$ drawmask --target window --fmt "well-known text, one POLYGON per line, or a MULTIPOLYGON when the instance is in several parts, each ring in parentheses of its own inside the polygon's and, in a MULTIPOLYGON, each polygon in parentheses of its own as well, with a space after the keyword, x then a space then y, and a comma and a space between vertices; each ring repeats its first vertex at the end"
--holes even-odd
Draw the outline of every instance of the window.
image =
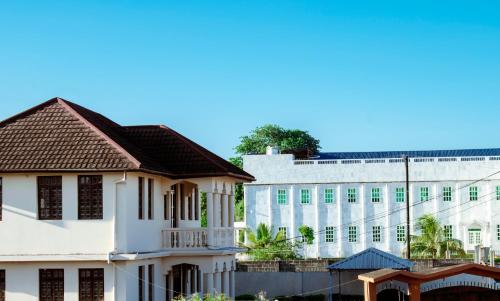
POLYGON ((5 301, 5 270, 0 270, 0 301, 5 301))
POLYGON ((420 201, 423 202, 429 201, 429 188, 427 187, 420 187, 420 201))
POLYGON ((325 239, 327 243, 334 243, 336 240, 336 228, 332 226, 327 226, 325 229, 325 239))
POLYGON ((443 187, 443 201, 447 202, 452 201, 452 188, 450 187, 443 187))
POLYGON ((398 225, 396 231, 396 240, 399 242, 405 242, 406 238, 405 231, 405 226, 403 225, 398 225))
POLYGON ((381 199, 381 189, 379 188, 372 188, 371 191, 371 199, 372 203, 380 203, 381 199))
POLYGON ((357 242, 357 226, 349 226, 348 229, 348 242, 353 243, 357 242))
MULTIPOLYGON (((496 200, 500 200, 500 186, 496 186, 496 200)), ((1 177, 0 179, 0 208, 1 206, 1 177)), ((1 219, 1 212, 0 214, 0 221, 1 219)))
POLYGON ((138 219, 142 220, 143 218, 144 220, 144 179, 143 177, 139 177, 138 180, 138 219))
POLYGON ((37 178, 38 182, 38 211, 39 219, 44 220, 62 220, 62 176, 40 176, 37 178))
POLYGON ((301 189, 301 204, 309 204, 311 203, 311 199, 310 190, 308 189, 301 189))
POLYGON ((481 229, 469 229, 468 232, 469 244, 472 245, 480 245, 481 243, 481 229))
POLYGON ((478 199, 478 187, 476 186, 473 186, 469 187, 469 197, 470 201, 477 201, 478 199))
POLYGON ((332 204, 334 201, 334 189, 330 188, 328 188, 324 190, 324 202, 327 204, 332 204))
POLYGON ((145 301, 145 277, 144 266, 139 266, 138 269, 138 295, 139 293, 138 300, 141 301, 145 301))
POLYGON ((403 187, 397 187, 396 190, 396 202, 400 202, 401 203, 405 202, 405 188, 403 187))
POLYGON ((444 225, 444 238, 447 240, 451 240, 453 237, 453 230, 452 225, 444 225))
POLYGON ((148 267, 148 299, 149 301, 153 301, 154 299, 154 264, 149 264, 148 267))
POLYGON ((103 203, 102 180, 102 176, 96 175, 92 175, 88 176, 78 176, 78 218, 86 220, 89 219, 103 219, 103 203))
MULTIPOLYGON (((2 219, 2 204, 3 206, 2 197, 2 192, 3 188, 2 183, 2 179, 0 176, 0 222, 2 219)), ((0 299, 0 301, 2 301, 2 299, 0 299)))
POLYGON ((284 237, 287 238, 287 227, 278 227, 278 232, 282 232, 284 237))
POLYGON ((282 189, 279 189, 277 192, 277 203, 280 205, 286 205, 287 201, 287 197, 286 190, 282 189))
POLYGON ((169 216, 169 211, 170 207, 169 200, 170 193, 168 193, 164 195, 163 202, 163 206, 164 220, 168 220, 170 215, 169 216))
POLYGON ((497 236, 497 240, 500 241, 500 225, 497 225, 497 232, 496 230, 497 234, 496 232, 497 236))
POLYGON ((79 269, 79 301, 104 301, 104 269, 96 268, 98 269, 79 269))
POLYGON ((153 219, 154 213, 154 198, 153 200, 154 194, 154 180, 152 179, 148 179, 148 194, 147 192, 148 200, 148 219, 151 220, 153 219))
POLYGON ((64 301, 64 269, 39 269, 39 301, 64 301))
POLYGON ((357 200, 357 192, 356 188, 348 188, 347 191, 347 199, 348 203, 355 203, 357 200))
POLYGON ((381 242, 381 226, 373 226, 372 229, 372 241, 375 242, 381 242))

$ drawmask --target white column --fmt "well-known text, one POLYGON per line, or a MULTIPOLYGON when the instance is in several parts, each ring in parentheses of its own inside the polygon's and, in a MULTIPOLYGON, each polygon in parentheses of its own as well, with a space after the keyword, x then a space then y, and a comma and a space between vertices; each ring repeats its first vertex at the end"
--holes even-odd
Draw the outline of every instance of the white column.
POLYGON ((206 294, 214 295, 214 273, 207 273, 205 274, 206 278, 206 294))
POLYGON ((234 196, 232 193, 228 196, 229 198, 229 227, 234 227, 234 214, 235 216, 234 207, 234 196))
MULTIPOLYGON (((360 192, 361 212, 361 217, 365 218, 366 216, 366 208, 368 200, 366 189, 366 184, 362 184, 360 188, 360 192)), ((360 241, 362 245, 362 250, 366 250, 367 241, 367 237, 368 237, 366 229, 366 224, 367 224, 366 220, 362 220, 359 231, 360 232, 359 237, 360 241)))
POLYGON ((229 271, 224 271, 222 274, 223 292, 225 296, 230 296, 230 282, 229 271))
POLYGON ((191 274, 192 270, 188 269, 186 272, 186 278, 185 282, 186 288, 186 293, 185 291, 186 296, 192 295, 191 294, 191 274))
POLYGON ((215 272, 214 275, 214 288, 217 293, 221 293, 221 273, 219 272, 215 272))
POLYGON ((169 295, 169 300, 173 300, 174 299, 173 288, 174 284, 173 277, 173 270, 169 271, 167 275, 168 283, 168 288, 169 290, 165 293, 169 295))
MULTIPOLYGON (((270 228, 273 224, 273 212, 272 207, 273 209, 272 189, 272 187, 270 184, 268 187, 268 221, 270 228)), ((277 231, 277 229, 273 229, 276 231, 277 231)))
POLYGON ((213 216, 214 218, 213 198, 213 194, 212 192, 208 192, 206 193, 207 213, 207 243, 209 247, 213 247, 214 245, 214 236, 213 238, 214 232, 214 223, 213 216))
POLYGON ((343 202, 343 191, 344 187, 342 185, 338 185, 337 190, 337 231, 338 253, 337 257, 343 257, 343 250, 344 234, 344 230, 342 226, 342 220, 343 216, 342 212, 343 202))
POLYGON ((193 278, 192 276, 193 282, 193 293, 198 293, 198 271, 197 269, 193 269, 192 274, 193 272, 193 278))
POLYGON ((235 286, 235 272, 236 271, 232 270, 230 272, 230 298, 233 299, 234 299, 236 295, 235 286))
POLYGON ((320 232, 320 216, 319 212, 320 200, 320 190, 318 185, 315 185, 315 199, 313 200, 315 208, 315 224, 314 228, 315 234, 315 239, 316 257, 318 258, 321 256, 320 253, 321 252, 320 245, 321 238, 325 235, 324 234, 320 232))
POLYGON ((189 220, 189 199, 188 194, 189 193, 185 192, 185 196, 182 199, 182 200, 184 203, 184 214, 185 220, 189 220))
POLYGON ((190 212, 192 220, 196 220, 195 211, 197 210, 195 209, 196 203, 195 201, 196 197, 196 191, 194 187, 193 187, 191 195, 191 212, 190 212))
POLYGON ((222 227, 228 227, 229 225, 229 217, 228 213, 229 209, 228 199, 228 195, 224 193, 225 194, 221 194, 222 204, 222 227))
POLYGON ((202 271, 199 269, 197 270, 197 274, 198 282, 199 290, 198 290, 201 296, 203 295, 204 289, 204 279, 202 271))
POLYGON ((291 185, 289 190, 290 194, 289 200, 290 216, 290 236, 288 237, 292 238, 292 241, 294 241, 295 233, 296 233, 295 229, 295 212, 294 193, 294 187, 295 186, 291 185))
POLYGON ((220 194, 216 192, 214 192, 214 213, 213 215, 214 227, 220 227, 220 194))
POLYGON ((176 184, 176 199, 174 200, 176 203, 176 207, 177 223, 177 227, 180 227, 181 213, 181 197, 180 192, 181 194, 180 184, 176 184))

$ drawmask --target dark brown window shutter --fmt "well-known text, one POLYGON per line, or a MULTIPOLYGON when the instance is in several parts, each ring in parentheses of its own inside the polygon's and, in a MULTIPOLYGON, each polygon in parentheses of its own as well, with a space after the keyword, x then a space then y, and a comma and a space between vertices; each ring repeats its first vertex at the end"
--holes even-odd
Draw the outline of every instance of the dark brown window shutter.
POLYGON ((148 299, 149 301, 153 301, 154 299, 154 264, 149 264, 148 267, 148 299))
POLYGON ((103 219, 103 195, 102 176, 98 175, 87 175, 83 176, 78 176, 78 218, 86 220, 91 219, 103 219))
POLYGON ((5 301, 5 270, 0 270, 0 301, 5 301))
POLYGON ((143 177, 139 177, 138 180, 138 218, 140 219, 144 219, 144 179, 143 177))
POLYGON ((62 176, 40 176, 37 178, 38 186, 38 209, 39 219, 44 220, 62 220, 62 176))
POLYGON ((79 301, 104 301, 104 269, 79 269, 79 301))
POLYGON ((64 301, 64 269, 39 269, 39 301, 64 301))
POLYGON ((153 209, 154 204, 153 200, 154 188, 154 180, 152 179, 148 179, 148 219, 152 220, 153 219, 154 207, 153 209))
POLYGON ((138 287, 139 289, 138 294, 139 292, 138 299, 140 301, 146 301, 144 300, 145 290, 145 275, 144 266, 139 266, 138 269, 138 281, 139 279, 138 287))

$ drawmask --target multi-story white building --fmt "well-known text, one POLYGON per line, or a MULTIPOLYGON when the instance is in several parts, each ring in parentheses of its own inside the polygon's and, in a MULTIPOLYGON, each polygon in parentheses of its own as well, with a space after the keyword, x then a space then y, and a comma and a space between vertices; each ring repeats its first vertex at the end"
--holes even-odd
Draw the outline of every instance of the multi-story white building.
POLYGON ((401 256, 405 248, 406 234, 406 213, 405 164, 402 156, 407 155, 409 159, 409 175, 410 233, 415 235, 415 220, 424 214, 431 213, 438 217, 445 230, 445 236, 462 240, 466 250, 471 251, 477 245, 487 246, 499 251, 500 245, 500 149, 425 151, 391 152, 325 153, 306 159, 297 159, 291 154, 281 154, 275 148, 268 148, 267 155, 248 155, 243 157, 244 169, 256 177, 256 182, 245 184, 245 223, 248 228, 255 229, 259 223, 271 224, 276 232, 283 229, 291 240, 300 236, 298 229, 301 225, 311 226, 316 234, 314 244, 306 248, 308 257, 347 257, 371 246, 401 256))
POLYGON ((170 300, 181 294, 221 292, 234 297, 235 249, 233 235, 233 193, 235 183, 253 180, 253 177, 167 127, 161 126, 121 126, 99 114, 67 101, 55 98, 0 123, 0 300, 14 301, 27 300, 130 300, 137 301, 170 300), (201 227, 202 197, 206 193, 207 227, 201 227))

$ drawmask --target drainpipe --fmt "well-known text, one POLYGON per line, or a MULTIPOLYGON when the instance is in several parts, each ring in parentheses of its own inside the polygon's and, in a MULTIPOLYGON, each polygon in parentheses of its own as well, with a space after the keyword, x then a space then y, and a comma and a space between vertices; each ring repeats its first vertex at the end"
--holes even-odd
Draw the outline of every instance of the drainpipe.
POLYGON ((116 254, 117 250, 117 194, 118 184, 122 184, 126 182, 127 177, 127 173, 124 171, 122 178, 114 181, 113 198, 113 219, 112 224, 113 232, 112 230, 113 240, 113 246, 112 251, 108 252, 108 264, 112 263, 113 267, 114 295, 114 299, 116 299, 117 278, 116 265, 111 262, 111 258, 112 254, 116 254))

